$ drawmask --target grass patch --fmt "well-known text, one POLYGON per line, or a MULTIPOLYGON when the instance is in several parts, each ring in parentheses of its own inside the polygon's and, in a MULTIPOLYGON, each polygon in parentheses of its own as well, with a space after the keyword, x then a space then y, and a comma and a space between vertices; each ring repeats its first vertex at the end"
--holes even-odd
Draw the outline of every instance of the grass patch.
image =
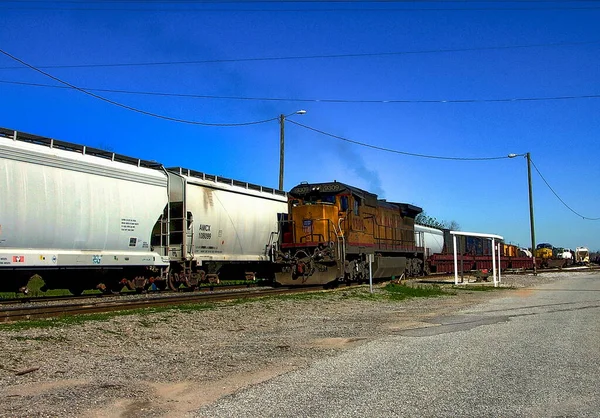
POLYGON ((387 297, 392 300, 403 300, 408 298, 427 297, 435 297, 448 295, 449 293, 445 291, 439 286, 411 286, 389 283, 381 290, 387 293, 387 297))

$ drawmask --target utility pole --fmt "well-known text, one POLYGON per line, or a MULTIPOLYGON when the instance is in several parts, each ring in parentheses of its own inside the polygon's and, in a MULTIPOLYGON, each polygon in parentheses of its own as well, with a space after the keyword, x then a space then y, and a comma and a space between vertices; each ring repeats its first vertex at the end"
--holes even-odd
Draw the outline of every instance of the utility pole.
POLYGON ((536 246, 535 239, 534 215, 533 204, 532 184, 531 173, 531 163, 530 152, 527 152, 526 154, 528 174, 529 201, 530 218, 531 238, 532 253, 533 263, 533 267, 534 275, 537 275, 537 271, 535 251, 536 246))
POLYGON ((279 117, 280 129, 280 156, 279 179, 279 190, 283 190, 284 186, 284 129, 285 115, 282 113, 279 117))
POLYGON ((508 154, 508 158, 514 158, 518 156, 525 156, 527 160, 528 182, 529 207, 530 217, 531 248, 532 254, 533 265, 533 269, 534 275, 537 275, 537 271, 535 251, 536 246, 535 239, 534 213, 533 206, 532 180, 531 175, 531 162, 530 151, 525 154, 516 154, 514 153, 508 154))
POLYGON ((306 110, 299 110, 288 115, 281 114, 278 119, 280 126, 280 156, 279 179, 279 190, 284 190, 284 151, 285 133, 284 129, 285 121, 285 117, 297 114, 302 115, 306 113, 306 110))

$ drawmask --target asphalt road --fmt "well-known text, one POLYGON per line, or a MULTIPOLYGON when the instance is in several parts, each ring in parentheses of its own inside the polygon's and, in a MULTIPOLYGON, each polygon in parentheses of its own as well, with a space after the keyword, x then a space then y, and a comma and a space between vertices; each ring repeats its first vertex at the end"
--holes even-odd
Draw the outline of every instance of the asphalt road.
POLYGON ((197 416, 235 417, 365 417, 428 416, 509 417, 516 416, 539 417, 557 416, 564 417, 600 417, 600 275, 579 274, 529 291, 512 291, 507 298, 496 299, 474 309, 458 312, 455 316, 433 319, 431 326, 402 332, 391 337, 386 337, 347 351, 337 357, 325 359, 306 369, 287 374, 227 397, 198 411, 197 416))

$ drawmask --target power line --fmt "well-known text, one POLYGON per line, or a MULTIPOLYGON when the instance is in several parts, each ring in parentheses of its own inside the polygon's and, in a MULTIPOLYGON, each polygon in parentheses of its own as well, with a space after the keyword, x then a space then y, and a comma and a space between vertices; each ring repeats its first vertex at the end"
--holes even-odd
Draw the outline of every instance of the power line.
POLYGON ((68 87, 100 100, 125 109, 146 115, 161 119, 182 123, 195 125, 208 126, 230 127, 237 126, 243 126, 260 124, 276 120, 278 119, 278 117, 257 121, 238 123, 212 123, 195 121, 171 117, 143 110, 117 102, 90 92, 60 79, 37 68, 10 54, 0 48, 0 52, 10 58, 45 76, 54 80, 68 87))
POLYGON ((497 160, 511 158, 507 156, 491 157, 448 157, 414 153, 396 150, 353 140, 310 127, 290 119, 285 121, 315 132, 347 142, 365 147, 392 153, 416 157, 431 159, 466 161, 478 161, 497 160))
POLYGON ((569 210, 576 215, 580 217, 585 220, 590 220, 594 221, 596 220, 600 220, 600 217, 594 218, 592 218, 584 216, 573 209, 559 196, 544 177, 533 161, 532 161, 530 157, 530 160, 533 166, 546 185, 552 192, 561 203, 569 210))
MULTIPOLYGON (((294 56, 272 57, 258 57, 223 59, 197 60, 185 61, 174 61, 127 63, 91 64, 55 65, 47 65, 37 66, 37 68, 44 69, 87 68, 131 67, 138 66, 157 66, 201 64, 224 63, 249 62, 295 60, 315 59, 348 58, 377 57, 422 54, 468 52, 496 50, 524 49, 529 48, 572 46, 600 44, 599 39, 594 41, 572 42, 563 42, 539 44, 494 46, 484 47, 456 48, 390 52, 370 53, 327 54, 319 55, 294 56)), ((0 67, 0 70, 15 69, 22 69, 22 66, 8 66, 4 67, 0 67)))
MULTIPOLYGON (((293 120, 286 120, 289 122, 309 130, 350 143, 370 148, 392 153, 430 159, 467 161, 475 161, 496 160, 512 158, 516 155, 495 157, 448 157, 414 153, 400 151, 373 145, 353 140, 329 133, 300 123, 293 120)), ((573 209, 557 194, 544 177, 533 161, 531 159, 531 163, 546 185, 564 206, 571 211, 571 212, 585 220, 600 220, 600 217, 596 218, 587 217, 579 213, 573 209)))
MULTIPOLYGON (((204 99, 236 100, 245 101, 267 101, 290 102, 317 103, 351 103, 374 104, 433 104, 456 103, 492 103, 515 102, 540 101, 551 101, 585 99, 596 99, 600 98, 600 94, 575 95, 561 96, 533 97, 497 98, 487 99, 418 99, 414 100, 410 99, 383 99, 379 100, 359 99, 335 99, 303 98, 261 97, 228 96, 218 95, 209 95, 182 93, 176 93, 137 91, 114 89, 104 89, 81 87, 82 90, 99 92, 124 94, 187 98, 204 99)), ((72 87, 47 84, 23 82, 6 80, 0 80, 0 83, 38 87, 64 89, 69 89, 72 87)))
MULTIPOLYGON (((206 3, 177 3, 171 8, 143 8, 89 7, 51 7, 29 6, 25 3, 25 7, 12 6, 1 8, 5 10, 34 11, 112 11, 135 12, 201 12, 205 13, 218 12, 292 12, 296 13, 307 12, 335 13, 342 12, 430 12, 455 11, 577 11, 600 10, 600 7, 592 6, 560 6, 508 7, 417 7, 393 8, 387 7, 388 4, 404 4, 408 6, 427 3, 423 2, 389 2, 381 1, 376 3, 379 7, 360 7, 312 8, 288 8, 288 5, 305 3, 322 4, 334 3, 349 5, 366 3, 367 4, 375 2, 329 2, 325 1, 317 2, 240 2, 226 3, 222 2, 206 3), (260 4, 264 3, 284 5, 282 8, 249 8, 244 9, 235 7, 225 8, 212 8, 211 5, 224 4, 247 4, 250 3, 260 4), (178 6, 188 5, 208 6, 210 7, 198 8, 183 8, 178 6)), ((169 5, 173 3, 145 3, 137 2, 133 3, 119 2, 115 2, 111 4, 144 4, 169 5)), ((508 3, 518 3, 530 5, 541 2, 532 1, 528 2, 516 2, 507 2, 508 3)), ((97 4, 97 2, 79 2, 75 5, 97 4)), ((437 3, 455 3, 438 1, 437 3)), ((466 0, 459 3, 468 3, 466 0)), ((544 2, 548 4, 557 2, 544 2)), ((492 4, 492 2, 480 2, 492 4)), ((57 2, 67 4, 67 2, 57 2)))
MULTIPOLYGON (((600 0, 474 0, 374 0, 167 0, 95 0, 58 0, 53 3, 81 4, 114 3, 132 3, 137 4, 141 3, 156 4, 168 4, 172 3, 181 4, 237 4, 260 3, 346 3, 352 4, 361 3, 417 3, 421 4, 428 3, 471 3, 475 2, 480 3, 595 3, 600 1, 600 0)), ((2 0, 0 3, 48 3, 48 0, 2 0)))

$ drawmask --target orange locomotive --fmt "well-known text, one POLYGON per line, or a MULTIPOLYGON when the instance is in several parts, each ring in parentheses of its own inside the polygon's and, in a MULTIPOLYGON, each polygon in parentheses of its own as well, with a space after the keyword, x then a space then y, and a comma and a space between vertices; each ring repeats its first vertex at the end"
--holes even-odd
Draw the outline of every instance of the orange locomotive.
POLYGON ((289 205, 288 218, 280 221, 280 247, 276 254, 276 262, 282 270, 276 274, 276 281, 281 285, 316 284, 325 284, 337 281, 359 282, 369 279, 369 255, 373 256, 373 278, 420 274, 423 270, 424 248, 416 246, 415 240, 414 219, 423 209, 406 203, 395 203, 378 200, 377 195, 336 181, 332 182, 312 184, 302 183, 289 191, 289 205))

